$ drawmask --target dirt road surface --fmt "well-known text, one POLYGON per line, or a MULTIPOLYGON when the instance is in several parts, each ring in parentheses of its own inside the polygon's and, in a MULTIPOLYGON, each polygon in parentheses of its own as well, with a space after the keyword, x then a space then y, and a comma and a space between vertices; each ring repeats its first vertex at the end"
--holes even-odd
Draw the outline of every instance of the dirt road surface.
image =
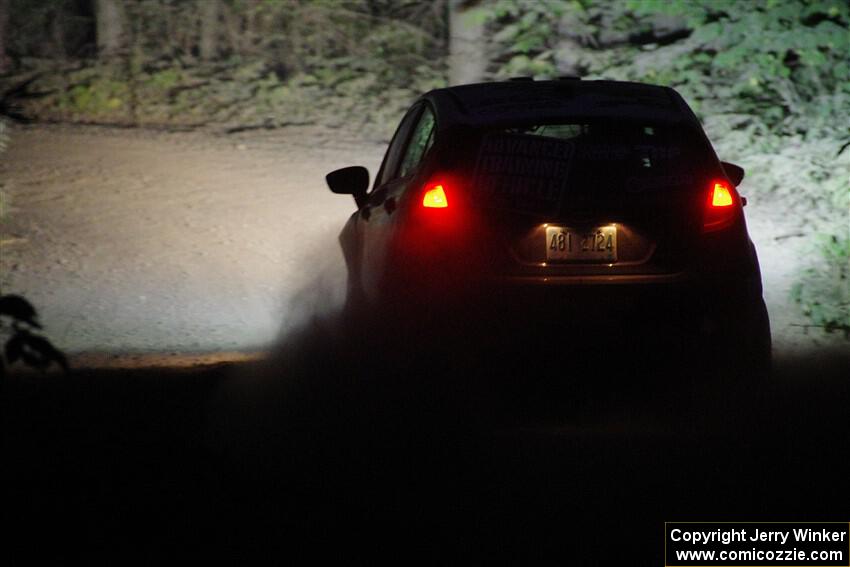
POLYGON ((262 350, 285 327, 313 307, 331 308, 340 298, 343 271, 336 235, 355 205, 351 199, 328 192, 323 174, 337 167, 361 163, 374 172, 381 157, 381 147, 352 140, 342 141, 330 132, 288 130, 284 136, 215 137, 198 134, 171 134, 99 128, 34 127, 16 129, 0 166, 8 212, 2 222, 2 251, 0 285, 4 293, 24 294, 38 308, 48 336, 66 352, 176 353, 262 350))
MULTIPOLYGON (((355 164, 366 165, 375 174, 384 146, 342 136, 334 131, 304 127, 226 137, 202 133, 173 133, 74 126, 19 126, 12 129, 9 150, 0 157, 0 170, 5 212, 0 229, 0 290, 27 296, 39 310, 48 336, 63 350, 79 356, 83 353, 187 355, 215 352, 244 353, 266 349, 284 331, 315 310, 333 310, 342 299, 344 270, 336 236, 354 206, 350 198, 329 193, 323 175, 334 168, 355 164)), ((839 337, 824 336, 816 329, 806 330, 804 319, 787 299, 805 239, 795 235, 801 230, 783 215, 781 204, 758 198, 752 193, 747 211, 749 225, 760 254, 777 356, 846 348, 839 337)))

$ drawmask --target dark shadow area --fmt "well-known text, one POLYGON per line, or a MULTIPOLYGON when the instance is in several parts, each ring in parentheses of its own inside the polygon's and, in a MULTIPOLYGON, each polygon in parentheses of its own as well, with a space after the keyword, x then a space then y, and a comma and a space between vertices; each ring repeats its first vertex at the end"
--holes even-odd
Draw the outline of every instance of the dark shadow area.
POLYGON ((736 388, 682 356, 669 364, 649 358, 610 356, 578 341, 555 359, 541 360, 540 349, 518 339, 511 350, 489 344, 406 336, 403 342, 347 339, 338 321, 324 319, 291 334, 283 347, 265 363, 192 370, 78 371, 70 377, 12 375, 2 395, 3 495, 7 556, 27 560, 148 562, 185 556, 234 563, 279 561, 305 556, 349 561, 376 557, 445 563, 533 560, 559 564, 604 564, 623 559, 643 564, 661 561, 664 520, 844 520, 848 498, 846 410, 850 397, 845 360, 779 359, 773 377, 756 388, 736 388))

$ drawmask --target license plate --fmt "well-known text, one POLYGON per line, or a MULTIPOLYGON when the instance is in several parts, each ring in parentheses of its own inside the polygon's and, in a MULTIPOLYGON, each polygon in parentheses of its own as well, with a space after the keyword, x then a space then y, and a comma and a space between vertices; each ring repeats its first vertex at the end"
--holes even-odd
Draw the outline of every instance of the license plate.
POLYGON ((608 225, 586 230, 578 230, 566 227, 546 226, 546 261, 574 261, 615 262, 617 258, 617 235, 616 226, 608 225))

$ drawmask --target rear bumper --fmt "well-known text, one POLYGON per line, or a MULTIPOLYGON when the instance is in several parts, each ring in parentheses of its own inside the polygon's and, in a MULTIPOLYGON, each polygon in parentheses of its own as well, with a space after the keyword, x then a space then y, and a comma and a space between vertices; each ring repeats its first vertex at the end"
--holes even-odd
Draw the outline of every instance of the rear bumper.
POLYGON ((519 297, 524 296, 544 295, 552 298, 560 296, 565 301, 575 298, 598 296, 611 299, 622 298, 635 300, 692 299, 703 303, 727 305, 760 300, 762 291, 759 273, 735 273, 707 274, 684 272, 664 274, 594 275, 520 276, 494 276, 479 280, 475 287, 484 294, 496 293, 519 297))
POLYGON ((393 308, 405 313, 409 307, 418 321, 417 313, 424 313, 441 321, 469 321, 473 324, 511 325, 517 323, 530 329, 552 323, 563 325, 565 321, 592 326, 598 323, 608 326, 627 327, 658 324, 688 330, 717 328, 737 319, 746 319, 746 311, 762 302, 761 282, 757 264, 746 255, 727 255, 728 262, 694 262, 684 269, 666 272, 655 271, 640 273, 607 272, 599 267, 577 266, 571 274, 564 269, 547 273, 501 272, 486 263, 476 262, 474 254, 458 254, 454 248, 447 248, 425 263, 420 257, 400 256, 395 266, 391 296, 396 299, 393 308))
POLYGON ((683 284, 692 279, 686 274, 682 272, 670 274, 630 275, 587 275, 565 276, 561 275, 549 276, 501 276, 492 278, 491 285, 509 288, 536 287, 591 286, 599 285, 604 286, 660 285, 683 284))
POLYGON ((661 327, 677 332, 684 331, 707 335, 718 329, 744 323, 750 311, 762 304, 760 280, 751 278, 697 278, 687 272, 663 275, 526 277, 522 276, 493 277, 469 287, 453 301, 440 301, 451 319, 471 315, 476 321, 535 327, 551 324, 562 325, 567 321, 587 327, 603 326, 633 329, 661 327))
MULTIPOLYGON (((466 276, 460 283, 457 279, 422 278, 406 286, 387 312, 387 320, 399 320, 400 329, 439 336, 441 343, 472 349, 482 345, 487 353, 500 352, 522 360, 547 360, 571 353, 602 361, 686 357, 708 365, 717 352, 729 353, 760 338, 755 333, 764 327, 769 345, 769 325, 760 325, 757 316, 763 309, 759 277, 740 274, 706 274, 680 272, 668 274, 601 276, 466 276)), ((407 336, 403 330, 397 336, 407 336)))

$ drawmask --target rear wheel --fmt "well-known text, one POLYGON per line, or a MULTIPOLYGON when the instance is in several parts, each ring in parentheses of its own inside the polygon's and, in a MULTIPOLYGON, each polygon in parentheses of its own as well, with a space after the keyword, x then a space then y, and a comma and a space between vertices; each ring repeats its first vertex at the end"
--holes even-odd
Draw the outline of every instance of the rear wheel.
POLYGON ((765 378, 769 376, 772 368, 772 340, 768 313, 763 299, 759 299, 752 311, 749 322, 749 334, 747 344, 747 354, 744 358, 744 366, 749 370, 765 378))
POLYGON ((347 285, 346 297, 342 313, 342 322, 345 339, 350 342, 361 340, 366 337, 371 335, 372 324, 370 321, 370 311, 366 297, 363 291, 353 278, 349 274, 347 285))
POLYGON ((422 301, 412 293, 411 288, 403 286, 389 278, 378 287, 378 292, 374 298, 369 297, 355 280, 349 276, 343 315, 346 327, 350 336, 362 339, 369 336, 380 336, 382 341, 386 344, 396 341, 403 341, 404 337, 414 331, 427 328, 429 310, 422 305, 422 301))
POLYGON ((709 369, 711 384, 706 385, 726 399, 732 397, 747 401, 753 401, 760 396, 768 381, 771 370, 772 348, 769 319, 764 300, 760 297, 733 309, 719 313, 718 324, 705 343, 703 355, 709 369))
POLYGON ((731 357, 732 370, 743 379, 753 381, 760 381, 766 378, 771 369, 772 347, 769 319, 763 299, 759 298, 743 308, 741 312, 728 316, 721 329, 727 335, 731 357))

